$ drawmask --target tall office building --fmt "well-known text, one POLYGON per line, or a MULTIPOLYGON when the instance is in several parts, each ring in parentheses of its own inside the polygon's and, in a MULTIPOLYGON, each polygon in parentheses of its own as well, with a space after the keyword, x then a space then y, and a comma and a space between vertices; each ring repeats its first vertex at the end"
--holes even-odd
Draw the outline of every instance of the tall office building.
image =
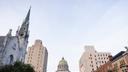
POLYGON ((47 47, 44 47, 41 40, 36 40, 34 45, 31 45, 33 46, 28 48, 28 52, 26 56, 26 60, 25 63, 30 64, 33 66, 35 71, 38 72, 47 72, 47 62, 48 56, 48 52, 46 48, 47 47))
POLYGON ((85 51, 81 57, 79 62, 79 66, 80 72, 93 72, 99 67, 104 64, 108 61, 109 61, 109 57, 107 57, 111 55, 110 54, 109 52, 97 52, 94 48, 94 46, 90 46, 92 45, 88 46, 90 45, 86 46, 85 47, 85 51))

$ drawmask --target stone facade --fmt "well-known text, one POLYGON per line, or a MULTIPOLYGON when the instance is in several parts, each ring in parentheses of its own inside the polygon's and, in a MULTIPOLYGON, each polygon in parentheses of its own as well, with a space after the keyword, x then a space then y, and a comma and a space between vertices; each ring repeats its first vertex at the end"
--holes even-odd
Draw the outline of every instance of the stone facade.
POLYGON ((95 72, 128 72, 128 52, 127 51, 125 52, 126 51, 122 51, 120 52, 113 57, 112 57, 110 61, 98 68, 95 72))
POLYGON ((16 31, 16 35, 14 36, 12 36, 11 32, 13 31, 10 29, 6 36, 0 36, 0 66, 6 65, 8 64, 12 64, 16 61, 19 61, 24 62, 25 58, 25 55, 28 42, 29 34, 29 29, 28 31, 29 26, 29 22, 30 10, 29 10, 27 15, 21 27, 16 31))
POLYGON ((47 72, 47 64, 48 56, 48 52, 46 48, 47 47, 44 47, 41 40, 37 40, 36 39, 35 44, 28 48, 28 53, 27 51, 25 63, 30 64, 33 66, 35 71, 38 72, 47 72))
POLYGON ((63 57, 61 61, 60 61, 56 72, 71 72, 69 70, 67 61, 66 61, 63 57))
POLYGON ((121 54, 121 52, 117 54, 115 58, 114 60, 113 58, 112 64, 112 68, 113 70, 111 71, 116 72, 128 72, 128 53, 126 52, 122 52, 121 54))
POLYGON ((88 45, 86 46, 85 47, 85 51, 81 57, 79 62, 79 66, 80 72, 93 72, 99 67, 104 64, 108 61, 109 61, 108 55, 109 57, 110 53, 108 52, 97 52, 94 48, 94 46, 88 45))
POLYGON ((109 61, 106 63, 102 65, 96 70, 94 71, 97 72, 112 72, 112 56, 109 56, 109 61))

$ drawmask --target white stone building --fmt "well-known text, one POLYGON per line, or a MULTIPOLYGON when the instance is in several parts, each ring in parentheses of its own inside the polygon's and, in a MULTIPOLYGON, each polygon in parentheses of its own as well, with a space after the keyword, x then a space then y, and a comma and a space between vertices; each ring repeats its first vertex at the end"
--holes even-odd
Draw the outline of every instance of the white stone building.
POLYGON ((6 36, 0 36, 0 66, 1 66, 14 63, 15 61, 19 61, 24 62, 25 58, 26 50, 28 42, 29 34, 29 29, 28 31, 29 27, 29 23, 30 9, 29 9, 28 13, 21 26, 16 32, 16 35, 14 36, 12 36, 11 32, 13 31, 10 29, 6 36))
POLYGON ((109 61, 108 55, 109 57, 110 53, 108 52, 97 52, 94 48, 94 46, 88 45, 89 46, 85 46, 85 51, 81 57, 79 62, 79 66, 80 72, 94 72, 94 70, 95 70, 99 67, 104 64, 108 61, 109 61))

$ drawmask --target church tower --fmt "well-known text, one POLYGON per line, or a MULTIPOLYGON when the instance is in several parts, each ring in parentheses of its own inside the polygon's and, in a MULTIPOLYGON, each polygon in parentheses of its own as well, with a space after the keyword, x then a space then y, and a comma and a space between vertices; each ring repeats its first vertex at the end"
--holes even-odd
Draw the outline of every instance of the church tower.
POLYGON ((64 58, 63 56, 62 60, 59 61, 59 64, 56 72, 71 72, 69 70, 67 61, 64 59, 64 58))
POLYGON ((20 56, 19 60, 23 62, 24 62, 25 58, 26 50, 28 42, 29 34, 29 21, 31 6, 30 8, 21 26, 19 30, 18 30, 16 35, 17 35, 19 43, 20 54, 19 58, 20 56))
POLYGON ((25 19, 24 20, 21 27, 18 32, 19 38, 22 39, 20 38, 28 39, 29 35, 29 29, 28 31, 29 27, 29 21, 31 6, 30 8, 25 19))
POLYGON ((12 33, 12 29, 10 29, 6 36, 0 36, 0 66, 11 64, 12 64, 17 61, 19 61, 24 62, 25 60, 26 49, 28 44, 29 32, 29 22, 30 12, 31 8, 30 8, 22 24, 20 28, 18 28, 17 32, 16 30, 16 35, 14 36, 10 33, 12 33))

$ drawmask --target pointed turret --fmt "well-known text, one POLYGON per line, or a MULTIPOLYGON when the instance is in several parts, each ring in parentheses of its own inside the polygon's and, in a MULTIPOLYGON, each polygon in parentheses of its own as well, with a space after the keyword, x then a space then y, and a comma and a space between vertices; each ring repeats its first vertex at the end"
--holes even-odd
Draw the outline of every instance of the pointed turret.
POLYGON ((11 28, 7 34, 7 36, 12 36, 12 30, 11 28))
POLYGON ((25 19, 25 20, 29 20, 30 15, 31 7, 30 8, 25 19))
POLYGON ((30 15, 31 7, 30 8, 28 12, 24 21, 23 24, 28 24, 30 15))
POLYGON ((31 6, 23 22, 21 26, 21 28, 20 28, 18 33, 19 33, 20 38, 25 38, 25 39, 29 37, 29 29, 28 31, 29 27, 29 21, 31 6))

